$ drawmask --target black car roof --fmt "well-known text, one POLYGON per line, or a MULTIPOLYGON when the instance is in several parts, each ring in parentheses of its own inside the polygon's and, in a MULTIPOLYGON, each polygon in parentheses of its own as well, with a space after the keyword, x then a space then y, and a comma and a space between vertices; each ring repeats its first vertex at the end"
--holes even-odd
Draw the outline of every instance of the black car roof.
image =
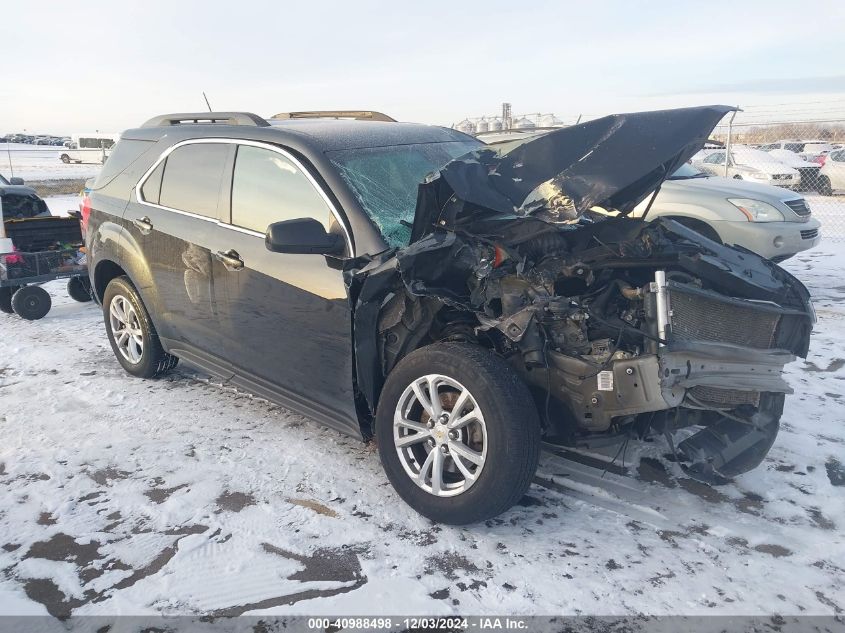
POLYGON ((471 136, 459 131, 442 127, 411 123, 393 123, 389 122, 324 119, 295 119, 293 120, 270 120, 271 127, 287 135, 305 136, 322 146, 324 151, 390 146, 407 144, 475 140, 471 136))
POLYGON ((128 130, 122 134, 124 138, 155 140, 167 135, 175 141, 189 138, 220 137, 239 139, 261 139, 300 146, 306 146, 313 151, 318 152, 423 143, 477 140, 471 136, 457 130, 436 126, 412 123, 335 119, 270 119, 270 126, 233 125, 214 123, 195 123, 144 127, 128 130))

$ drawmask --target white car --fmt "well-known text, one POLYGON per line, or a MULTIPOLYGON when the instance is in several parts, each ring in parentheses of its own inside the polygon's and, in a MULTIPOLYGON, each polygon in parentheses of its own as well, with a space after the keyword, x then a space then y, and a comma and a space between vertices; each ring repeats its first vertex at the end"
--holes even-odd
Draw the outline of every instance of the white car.
POLYGON ((712 152, 703 159, 696 160, 697 155, 693 159, 693 165, 702 170, 718 176, 725 176, 739 180, 744 180, 783 187, 797 187, 800 183, 800 173, 795 169, 784 164, 766 152, 745 146, 732 146, 727 165, 727 175, 725 169, 727 151, 723 149, 712 152))
POLYGON ((819 180, 819 192, 823 195, 832 195, 835 190, 845 190, 845 149, 838 149, 829 153, 824 157, 824 161, 820 171, 819 180))
POLYGON ((800 175, 800 189, 805 190, 819 190, 819 173, 821 168, 821 164, 805 160, 802 156, 787 149, 775 149, 766 152, 777 160, 798 171, 800 175))

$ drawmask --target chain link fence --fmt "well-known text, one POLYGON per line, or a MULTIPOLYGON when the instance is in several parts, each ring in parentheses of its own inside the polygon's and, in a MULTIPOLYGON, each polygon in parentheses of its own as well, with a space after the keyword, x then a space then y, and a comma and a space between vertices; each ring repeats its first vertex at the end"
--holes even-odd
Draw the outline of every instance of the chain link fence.
MULTIPOLYGON (((739 113, 728 115, 712 134, 713 143, 693 158, 695 167, 726 177, 787 187, 805 198, 813 216, 821 222, 823 239, 845 241, 845 119, 830 120, 769 122, 755 122, 756 114, 739 113)), ((76 154, 71 147, 0 142, 0 172, 6 179, 21 178, 47 200, 51 208, 76 208, 73 199, 84 187, 85 181, 99 173, 106 152, 96 149, 76 154)))
POLYGON ((845 119, 769 122, 754 122, 754 116, 739 112, 734 116, 728 115, 714 131, 710 138, 717 142, 710 144, 693 159, 693 164, 706 171, 730 178, 787 187, 804 197, 814 217, 821 222, 823 240, 845 241, 845 119))

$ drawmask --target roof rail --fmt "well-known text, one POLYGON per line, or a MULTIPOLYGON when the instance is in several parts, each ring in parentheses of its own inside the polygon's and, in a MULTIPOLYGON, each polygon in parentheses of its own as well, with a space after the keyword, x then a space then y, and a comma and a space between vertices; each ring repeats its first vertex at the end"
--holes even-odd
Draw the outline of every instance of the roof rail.
POLYGON ((279 113, 270 118, 275 119, 302 119, 325 118, 344 119, 365 120, 389 122, 397 122, 391 117, 378 111, 352 110, 337 110, 335 111, 310 111, 288 112, 279 113))
POLYGON ((247 112, 200 112, 198 113, 180 113, 159 115, 145 122, 141 127, 153 127, 172 126, 186 124, 214 124, 237 125, 266 127, 270 124, 263 118, 255 114, 247 112))

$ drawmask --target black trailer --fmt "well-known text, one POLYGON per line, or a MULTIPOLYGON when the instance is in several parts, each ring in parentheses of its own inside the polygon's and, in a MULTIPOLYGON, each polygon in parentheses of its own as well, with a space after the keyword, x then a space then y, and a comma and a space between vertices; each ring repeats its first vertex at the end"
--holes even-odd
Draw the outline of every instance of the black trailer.
POLYGON ((52 303, 49 293, 40 286, 44 283, 59 279, 68 279, 67 289, 70 297, 79 302, 91 301, 92 297, 80 226, 78 217, 41 217, 0 221, 1 236, 0 244, 5 244, 5 248, 0 249, 0 312, 15 313, 27 320, 42 319, 50 310, 52 303))

